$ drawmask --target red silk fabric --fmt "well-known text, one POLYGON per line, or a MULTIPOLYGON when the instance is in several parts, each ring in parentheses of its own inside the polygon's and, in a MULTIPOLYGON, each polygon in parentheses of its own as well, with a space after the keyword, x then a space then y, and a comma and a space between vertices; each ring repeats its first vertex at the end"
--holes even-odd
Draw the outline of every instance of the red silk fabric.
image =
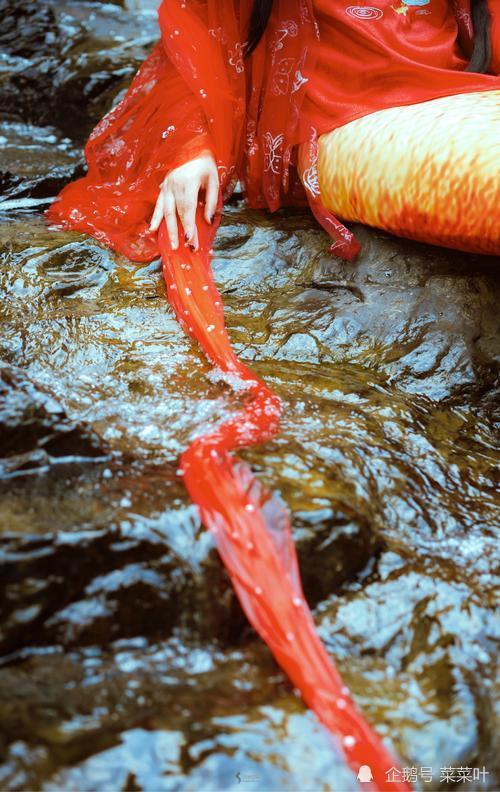
MULTIPOLYGON (((277 0, 265 36, 251 58, 245 61, 243 51, 252 0, 167 0, 159 9, 161 40, 137 74, 125 98, 97 126, 86 145, 87 176, 65 188, 48 213, 48 218, 61 226, 89 233, 132 259, 145 262, 159 255, 156 235, 147 230, 161 182, 168 171, 209 147, 217 156, 223 198, 227 198, 239 177, 252 207, 266 207, 273 211, 284 205, 308 205, 332 239, 332 252, 351 260, 360 249, 351 232, 322 205, 317 175, 317 136, 323 132, 384 107, 419 102, 454 93, 485 90, 499 86, 496 76, 464 73, 473 42, 468 0, 377 0, 351 5, 345 0, 277 0), (296 171, 299 158, 301 180, 296 171)), ((488 0, 492 19, 493 71, 498 72, 500 57, 500 0, 488 0)))
POLYGON ((498 74, 500 55, 500 0, 489 0, 490 12, 493 21, 491 38, 493 46, 491 70, 498 73, 482 74, 465 71, 472 51, 472 29, 469 0, 455 0, 454 6, 449 0, 372 0, 366 3, 355 0, 313 0, 320 37, 312 44, 315 64, 302 110, 302 121, 306 126, 303 137, 313 125, 318 135, 379 110, 423 102, 443 96, 498 89, 500 85, 498 74))
POLYGON ((300 692, 304 700, 334 737, 349 766, 357 774, 364 764, 371 768, 372 780, 362 787, 375 792, 382 790, 408 791, 411 787, 405 780, 395 758, 356 706, 318 635, 302 589, 296 554, 290 531, 289 514, 279 500, 259 484, 248 467, 231 454, 235 449, 265 441, 278 433, 281 405, 279 398, 235 355, 225 328, 222 301, 214 282, 210 266, 211 250, 216 228, 203 222, 203 207, 198 208, 200 248, 195 254, 187 248, 172 252, 164 222, 160 227, 159 242, 169 300, 181 325, 200 345, 207 357, 221 372, 246 390, 246 400, 242 409, 225 422, 195 440, 181 456, 180 468, 187 490, 198 507, 203 524, 211 531, 241 604, 250 622, 268 645, 277 661, 300 692))
POLYGON ((276 0, 267 33, 247 63, 242 54, 252 0, 241 0, 237 4, 215 0, 169 0, 160 5, 159 18, 162 39, 140 69, 124 99, 101 122, 92 133, 85 150, 88 172, 84 178, 66 187, 48 212, 49 219, 59 225, 91 234, 136 261, 148 261, 158 255, 157 236, 147 230, 161 182, 168 171, 208 147, 214 151, 219 171, 222 199, 227 198, 239 178, 251 205, 275 210, 286 204, 309 205, 330 234, 337 253, 353 259, 360 247, 350 232, 324 208, 319 198, 315 168, 317 142, 313 128, 307 130, 307 146, 303 155, 310 189, 304 190, 295 166, 302 105, 308 83, 304 69, 314 70, 313 42, 318 36, 311 0, 276 0))

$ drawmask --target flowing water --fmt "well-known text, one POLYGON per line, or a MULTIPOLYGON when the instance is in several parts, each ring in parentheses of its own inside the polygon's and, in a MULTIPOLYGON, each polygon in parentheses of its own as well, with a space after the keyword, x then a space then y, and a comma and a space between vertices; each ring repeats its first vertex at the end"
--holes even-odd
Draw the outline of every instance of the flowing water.
MULTIPOLYGON (((105 108, 121 92, 155 38, 154 2, 0 2, 3 22, 1 72, 1 217, 0 520, 1 627, 0 636, 0 788, 15 790, 355 790, 358 785, 242 615, 228 578, 178 476, 177 457, 193 437, 232 413, 241 400, 229 382, 215 374, 176 323, 167 304, 159 263, 136 265, 79 235, 49 231, 42 220, 43 202, 82 170, 81 143, 105 108)), ((441 767, 486 769, 477 780, 457 785, 469 789, 497 789, 500 781, 495 675, 498 622, 495 595, 499 509, 496 474, 498 463, 498 260, 440 250, 356 228, 365 248, 358 264, 341 263, 325 254, 326 239, 307 212, 256 213, 234 198, 218 236, 214 268, 235 349, 279 395, 285 404, 282 432, 272 443, 242 453, 260 479, 290 506, 305 590, 321 635, 361 708, 410 768, 433 767, 433 782, 416 781, 416 788, 448 789, 441 767)))

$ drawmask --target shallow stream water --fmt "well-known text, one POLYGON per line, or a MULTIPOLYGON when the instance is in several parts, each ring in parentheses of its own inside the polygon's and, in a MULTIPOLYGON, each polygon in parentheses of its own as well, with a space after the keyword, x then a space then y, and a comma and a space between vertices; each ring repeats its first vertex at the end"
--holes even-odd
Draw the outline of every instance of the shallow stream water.
MULTIPOLYGON (((167 304, 159 263, 136 265, 78 234, 50 232, 42 219, 43 202, 82 170, 81 145, 92 126, 127 83, 156 36, 154 2, 0 2, 3 21, 0 90, 1 105, 0 434, 0 599, 0 788, 8 790, 334 790, 356 790, 358 785, 244 618, 209 535, 204 531, 177 475, 177 458, 191 438, 231 413, 240 398, 209 366, 179 328, 167 304)), ((408 766, 433 768, 433 783, 416 782, 417 789, 452 789, 453 783, 440 781, 442 767, 486 768, 481 780, 458 787, 496 790, 500 783, 495 667, 498 627, 494 586, 498 581, 498 387, 500 282, 497 259, 461 254, 395 239, 378 232, 355 228, 365 248, 358 264, 341 263, 325 253, 327 238, 306 212, 256 213, 236 198, 227 209, 218 239, 214 268, 235 348, 281 397, 285 405, 282 434, 274 441, 242 454, 263 481, 291 507, 305 591, 322 636, 359 705, 408 766)))

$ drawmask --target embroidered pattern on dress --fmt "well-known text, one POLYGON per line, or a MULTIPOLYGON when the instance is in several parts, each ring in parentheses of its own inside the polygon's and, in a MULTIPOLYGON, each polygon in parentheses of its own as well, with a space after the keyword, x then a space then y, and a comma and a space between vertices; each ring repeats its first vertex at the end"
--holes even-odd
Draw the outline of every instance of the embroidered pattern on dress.
POLYGON ((452 4, 455 16, 458 23, 463 25, 467 31, 467 33, 472 39, 473 35, 473 28, 472 21, 470 13, 463 8, 459 6, 457 0, 453 0, 452 4))
POLYGON ((315 197, 320 195, 320 190, 319 186, 318 173, 317 169, 315 165, 312 165, 303 172, 302 178, 304 185, 309 192, 315 197))
POLYGON ((257 125, 254 119, 248 119, 247 123, 246 136, 246 150, 248 156, 253 156, 258 150, 258 144, 256 138, 257 125))
POLYGON ((300 20, 302 24, 308 24, 312 22, 309 8, 307 0, 300 0, 299 10, 300 14, 300 20))
POLYGON ((284 43, 283 45, 284 39, 288 36, 296 37, 298 33, 298 27, 297 23, 292 20, 286 20, 278 30, 277 28, 275 35, 276 37, 274 42, 272 45, 272 49, 276 52, 283 49, 284 43))
POLYGON ((263 137, 264 141, 264 157, 265 161, 264 166, 264 170, 276 174, 280 174, 279 165, 281 157, 279 150, 283 143, 284 139, 284 135, 283 133, 273 136, 271 132, 266 132, 263 137))
POLYGON ((208 31, 209 35, 210 35, 222 44, 226 44, 227 41, 225 32, 222 26, 215 28, 210 28, 208 31))
POLYGON ((350 6, 346 8, 346 14, 354 18, 364 20, 372 20, 379 19, 383 17, 384 13, 381 9, 371 6, 350 6))
POLYGON ((295 58, 283 58, 277 65, 277 66, 272 77, 272 93, 275 95, 286 95, 288 91, 291 73, 293 67, 295 63, 295 58))
POLYGON ((234 67, 237 73, 242 73, 244 70, 244 53, 242 44, 240 42, 236 42, 234 50, 228 50, 228 61, 230 65, 234 67))

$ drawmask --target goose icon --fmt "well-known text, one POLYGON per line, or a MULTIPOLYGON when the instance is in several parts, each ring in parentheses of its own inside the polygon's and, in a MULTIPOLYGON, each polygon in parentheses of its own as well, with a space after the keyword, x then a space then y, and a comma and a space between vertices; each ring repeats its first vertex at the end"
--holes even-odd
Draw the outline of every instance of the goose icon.
POLYGON ((366 765, 361 765, 358 771, 357 778, 361 783, 368 783, 373 780, 373 775, 370 766, 366 765))

